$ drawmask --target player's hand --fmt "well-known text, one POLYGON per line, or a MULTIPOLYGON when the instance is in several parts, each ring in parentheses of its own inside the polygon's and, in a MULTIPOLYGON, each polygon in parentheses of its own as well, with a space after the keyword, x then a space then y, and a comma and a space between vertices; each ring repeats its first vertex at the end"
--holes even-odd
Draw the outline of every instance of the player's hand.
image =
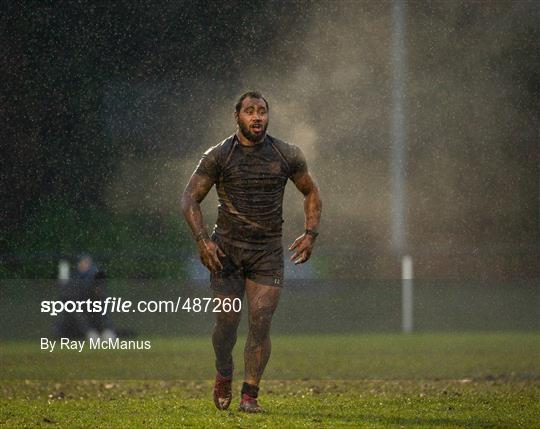
POLYGON ((219 256, 223 257, 226 255, 213 240, 207 238, 199 241, 198 242, 199 253, 201 262, 212 272, 217 272, 224 268, 223 267, 219 259, 219 256))
POLYGON ((295 250, 295 252, 290 258, 291 262, 293 260, 295 265, 300 264, 306 262, 310 258, 313 248, 315 240, 312 235, 304 233, 296 239, 293 243, 289 248, 290 252, 291 251, 295 250))

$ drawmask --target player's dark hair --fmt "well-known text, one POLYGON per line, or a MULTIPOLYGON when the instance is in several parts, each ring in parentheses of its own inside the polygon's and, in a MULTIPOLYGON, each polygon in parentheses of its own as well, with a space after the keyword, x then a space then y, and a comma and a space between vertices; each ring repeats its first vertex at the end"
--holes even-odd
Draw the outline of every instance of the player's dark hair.
POLYGON ((256 91, 250 91, 241 95, 238 100, 235 106, 236 113, 239 113, 240 110, 244 99, 249 98, 261 99, 265 102, 267 110, 269 111, 269 106, 268 102, 260 92, 256 91))

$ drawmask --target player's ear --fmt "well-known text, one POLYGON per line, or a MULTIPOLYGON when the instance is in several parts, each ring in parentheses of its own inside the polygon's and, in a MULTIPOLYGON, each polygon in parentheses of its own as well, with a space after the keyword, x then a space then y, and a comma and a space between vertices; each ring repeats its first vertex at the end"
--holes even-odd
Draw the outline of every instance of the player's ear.
POLYGON ((238 119, 239 115, 237 111, 235 109, 234 114, 234 118, 237 123, 238 121, 238 119))

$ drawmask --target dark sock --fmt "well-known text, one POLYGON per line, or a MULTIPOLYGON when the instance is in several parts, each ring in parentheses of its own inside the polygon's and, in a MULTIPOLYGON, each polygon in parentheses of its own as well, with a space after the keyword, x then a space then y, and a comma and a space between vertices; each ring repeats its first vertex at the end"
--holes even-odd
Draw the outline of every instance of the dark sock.
POLYGON ((232 377, 233 373, 233 369, 234 367, 232 359, 222 367, 220 366, 218 361, 216 360, 215 364, 217 370, 221 376, 229 378, 232 377))
POLYGON ((244 393, 248 395, 253 398, 257 398, 258 396, 259 387, 257 385, 247 384, 249 383, 243 382, 241 393, 244 394, 244 393))

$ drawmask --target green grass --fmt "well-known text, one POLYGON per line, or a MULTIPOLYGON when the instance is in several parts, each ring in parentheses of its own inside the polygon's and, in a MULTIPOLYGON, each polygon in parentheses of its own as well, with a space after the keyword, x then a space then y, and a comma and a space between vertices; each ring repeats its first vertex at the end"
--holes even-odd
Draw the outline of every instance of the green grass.
MULTIPOLYGON (((230 411, 218 412, 211 401, 212 355, 209 338, 191 337, 152 340, 152 350, 144 352, 124 351, 60 352, 48 353, 39 351, 39 342, 0 342, 0 378, 4 379, 0 392, 0 427, 307 427, 425 428, 432 427, 507 427, 540 428, 540 335, 536 333, 469 333, 465 334, 418 334, 407 336, 396 334, 275 336, 273 343, 273 353, 261 387, 261 402, 269 411, 264 415, 245 415, 236 411, 241 376, 235 383, 235 399, 230 411)), ((241 368, 241 351, 244 339, 239 339, 235 354, 237 366, 241 368)))

